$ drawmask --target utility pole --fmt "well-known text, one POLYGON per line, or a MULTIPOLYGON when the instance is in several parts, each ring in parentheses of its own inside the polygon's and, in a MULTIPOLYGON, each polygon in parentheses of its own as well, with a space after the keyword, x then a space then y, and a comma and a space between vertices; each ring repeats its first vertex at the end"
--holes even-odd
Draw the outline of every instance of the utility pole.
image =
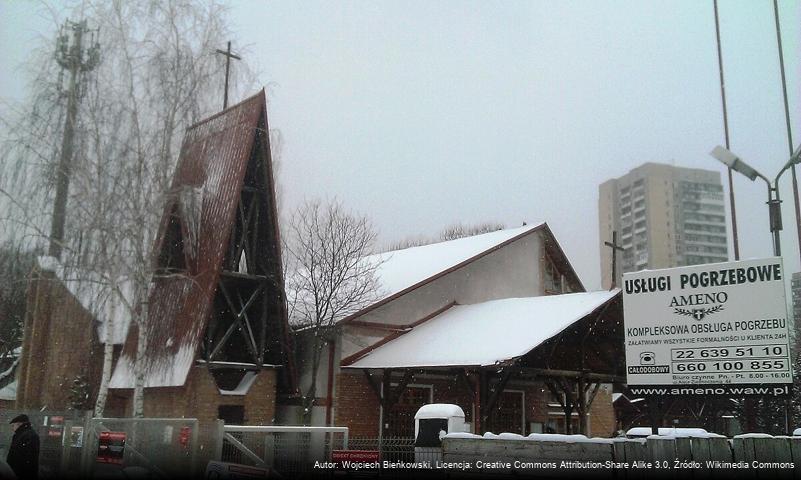
POLYGON ((231 52, 231 43, 230 40, 227 44, 227 50, 223 50, 217 49, 216 52, 225 56, 226 56, 225 82, 224 91, 224 101, 223 110, 227 108, 228 102, 228 92, 229 80, 230 62, 231 58, 238 60, 241 60, 241 57, 231 52))
POLYGON ((69 73, 69 86, 66 92, 67 100, 67 109, 59 161, 56 173, 56 190, 51 227, 51 233, 49 249, 49 255, 57 258, 61 256, 66 216, 66 206, 68 197, 75 126, 81 94, 83 75, 95 68, 99 60, 99 45, 95 40, 96 31, 89 31, 85 21, 77 22, 67 21, 62 28, 58 39, 55 57, 61 68, 69 73), (88 48, 83 47, 86 34, 91 34, 88 48), (72 42, 70 42, 70 30, 72 34, 72 42))
MULTIPOLYGON (((717 0, 714 0, 713 4, 716 32, 717 48, 719 72, 723 114, 724 132, 726 148, 730 150, 729 130, 728 123, 723 64, 720 37, 720 29, 717 0)), ((740 260, 736 211, 732 173, 732 168, 728 166, 729 196, 733 241, 734 254, 735 260, 740 260)))

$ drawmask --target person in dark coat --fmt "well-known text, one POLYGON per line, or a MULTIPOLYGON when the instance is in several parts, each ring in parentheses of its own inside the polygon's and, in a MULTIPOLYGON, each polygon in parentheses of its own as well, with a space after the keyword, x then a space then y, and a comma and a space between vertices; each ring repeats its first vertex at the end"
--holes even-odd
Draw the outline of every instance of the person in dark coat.
POLYGON ((28 417, 23 414, 13 418, 10 423, 14 432, 7 457, 7 462, 18 478, 28 480, 36 480, 38 477, 39 453, 40 442, 37 434, 32 427, 28 417))

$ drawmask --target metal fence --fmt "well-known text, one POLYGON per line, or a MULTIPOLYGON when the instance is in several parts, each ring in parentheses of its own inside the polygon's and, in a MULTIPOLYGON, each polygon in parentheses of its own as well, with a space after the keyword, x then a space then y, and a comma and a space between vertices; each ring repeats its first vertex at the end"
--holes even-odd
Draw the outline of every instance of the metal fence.
MULTIPOLYGON (((333 450, 368 450, 380 452, 380 460, 411 462, 415 459, 414 439, 405 437, 348 437, 348 429, 344 427, 225 426, 222 421, 201 424, 195 419, 110 418, 92 418, 84 412, 3 410, 0 414, 0 458, 5 458, 13 435, 8 421, 21 412, 28 415, 41 440, 40 459, 40 478, 78 478, 118 476, 140 470, 152 478, 166 478, 202 475, 209 461, 221 461, 271 469, 289 477, 314 472, 315 462, 331 462, 333 450), (109 462, 101 460, 99 449, 103 432, 112 432, 118 443, 115 447, 120 454, 119 461, 109 462)), ((330 469, 321 469, 319 473, 330 473, 330 469)), ((103 443, 108 443, 109 433, 103 443)))
POLYGON ((292 476, 314 470, 316 462, 329 462, 333 450, 347 449, 349 445, 348 429, 343 427, 239 426, 228 425, 224 427, 223 443, 220 458, 223 462, 235 463, 270 468, 279 473, 292 476))
POLYGON ((396 462, 413 462, 415 458, 414 438, 405 437, 370 438, 366 437, 348 437, 347 428, 337 427, 243 427, 230 425, 223 428, 225 432, 220 461, 262 467, 267 467, 282 475, 290 477, 312 473, 331 473, 330 469, 315 470, 315 462, 330 462, 333 450, 363 450, 378 451, 381 460, 396 462))
MULTIPOLYGON (((88 421, 85 429, 82 448, 80 473, 84 476, 111 476, 122 470, 135 470, 146 471, 151 476, 158 478, 170 478, 189 475, 193 476, 197 473, 198 441, 199 427, 197 419, 115 418, 93 418, 88 421)), ((74 465, 65 469, 74 473, 74 465)))
POLYGON ((349 443, 350 450, 371 450, 380 452, 380 459, 395 462, 413 462, 415 458, 414 438, 410 437, 392 437, 376 438, 352 437, 349 443))

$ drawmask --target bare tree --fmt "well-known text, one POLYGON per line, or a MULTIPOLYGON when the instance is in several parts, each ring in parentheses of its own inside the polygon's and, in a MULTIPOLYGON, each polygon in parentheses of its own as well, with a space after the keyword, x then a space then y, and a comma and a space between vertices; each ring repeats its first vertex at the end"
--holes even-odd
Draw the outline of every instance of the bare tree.
MULTIPOLYGON (((219 109, 223 83, 222 58, 213 52, 229 39, 223 7, 216 0, 116 1, 84 0, 75 11, 91 25, 101 26, 101 61, 82 90, 83 100, 78 117, 62 263, 64 275, 98 285, 96 304, 111 299, 112 319, 123 316, 139 328, 135 369, 133 415, 143 416, 145 331, 151 282, 157 270, 152 246, 167 197, 181 193, 168 191, 183 135, 188 126, 219 109)), ((33 102, 16 110, 21 121, 4 119, 4 125, 25 125, 25 128, 10 128, 0 166, 9 181, 0 181, 0 197, 13 208, 0 222, 16 228, 14 238, 38 246, 46 241, 52 191, 53 166, 58 146, 48 139, 58 135, 62 118, 48 113, 64 110, 54 82, 53 67, 42 59, 48 73, 35 81, 33 102)), ((111 334, 116 326, 107 324, 100 393, 95 404, 95 413, 102 416, 111 370, 113 348, 111 334)), ((239 61, 232 81, 233 99, 249 74, 239 61)))
POLYGON ((26 304, 25 296, 27 280, 36 258, 32 252, 21 250, 18 246, 10 245, 1 245, 0 250, 0 364, 4 362, 20 344, 21 340, 26 304))
POLYGON ((318 200, 304 202, 293 213, 285 231, 285 250, 286 286, 289 316, 294 330, 303 332, 311 362, 310 375, 307 384, 300 386, 303 399, 303 423, 309 425, 317 391, 316 386, 323 349, 335 334, 337 321, 357 312, 374 301, 379 296, 379 287, 375 273, 382 263, 374 256, 370 257, 377 234, 368 218, 345 210, 341 203, 334 201, 326 203, 318 200))
POLYGON ((501 230, 504 228, 503 224, 496 222, 486 222, 470 226, 459 223, 456 223, 444 228, 440 234, 440 241, 446 241, 492 232, 493 231, 501 230))
POLYGON ((485 222, 474 225, 466 225, 459 223, 455 223, 444 228, 439 235, 439 239, 435 239, 420 235, 406 238, 402 240, 390 243, 385 249, 385 251, 390 251, 422 246, 445 241, 492 232, 504 229, 504 224, 497 222, 485 222))

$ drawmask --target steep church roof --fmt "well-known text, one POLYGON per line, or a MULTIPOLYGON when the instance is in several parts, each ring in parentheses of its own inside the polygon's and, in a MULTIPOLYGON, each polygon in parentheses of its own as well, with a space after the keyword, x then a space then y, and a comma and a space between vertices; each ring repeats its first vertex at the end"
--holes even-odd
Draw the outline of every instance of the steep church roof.
MULTIPOLYGON (((250 98, 190 127, 186 133, 155 245, 155 255, 162 271, 154 279, 149 297, 148 312, 143 331, 146 341, 145 353, 146 387, 183 385, 203 339, 204 333, 214 309, 214 300, 229 245, 235 228, 242 191, 254 155, 261 155, 260 160, 265 166, 261 181, 266 187, 269 205, 265 212, 269 247, 263 253, 266 259, 261 260, 275 284, 282 285, 278 228, 270 154, 265 95, 263 91, 250 98)), ((111 380, 111 388, 133 388, 133 367, 136 356, 137 327, 132 325, 126 343, 111 380)), ((282 311, 280 320, 286 327, 286 314, 282 311)))

